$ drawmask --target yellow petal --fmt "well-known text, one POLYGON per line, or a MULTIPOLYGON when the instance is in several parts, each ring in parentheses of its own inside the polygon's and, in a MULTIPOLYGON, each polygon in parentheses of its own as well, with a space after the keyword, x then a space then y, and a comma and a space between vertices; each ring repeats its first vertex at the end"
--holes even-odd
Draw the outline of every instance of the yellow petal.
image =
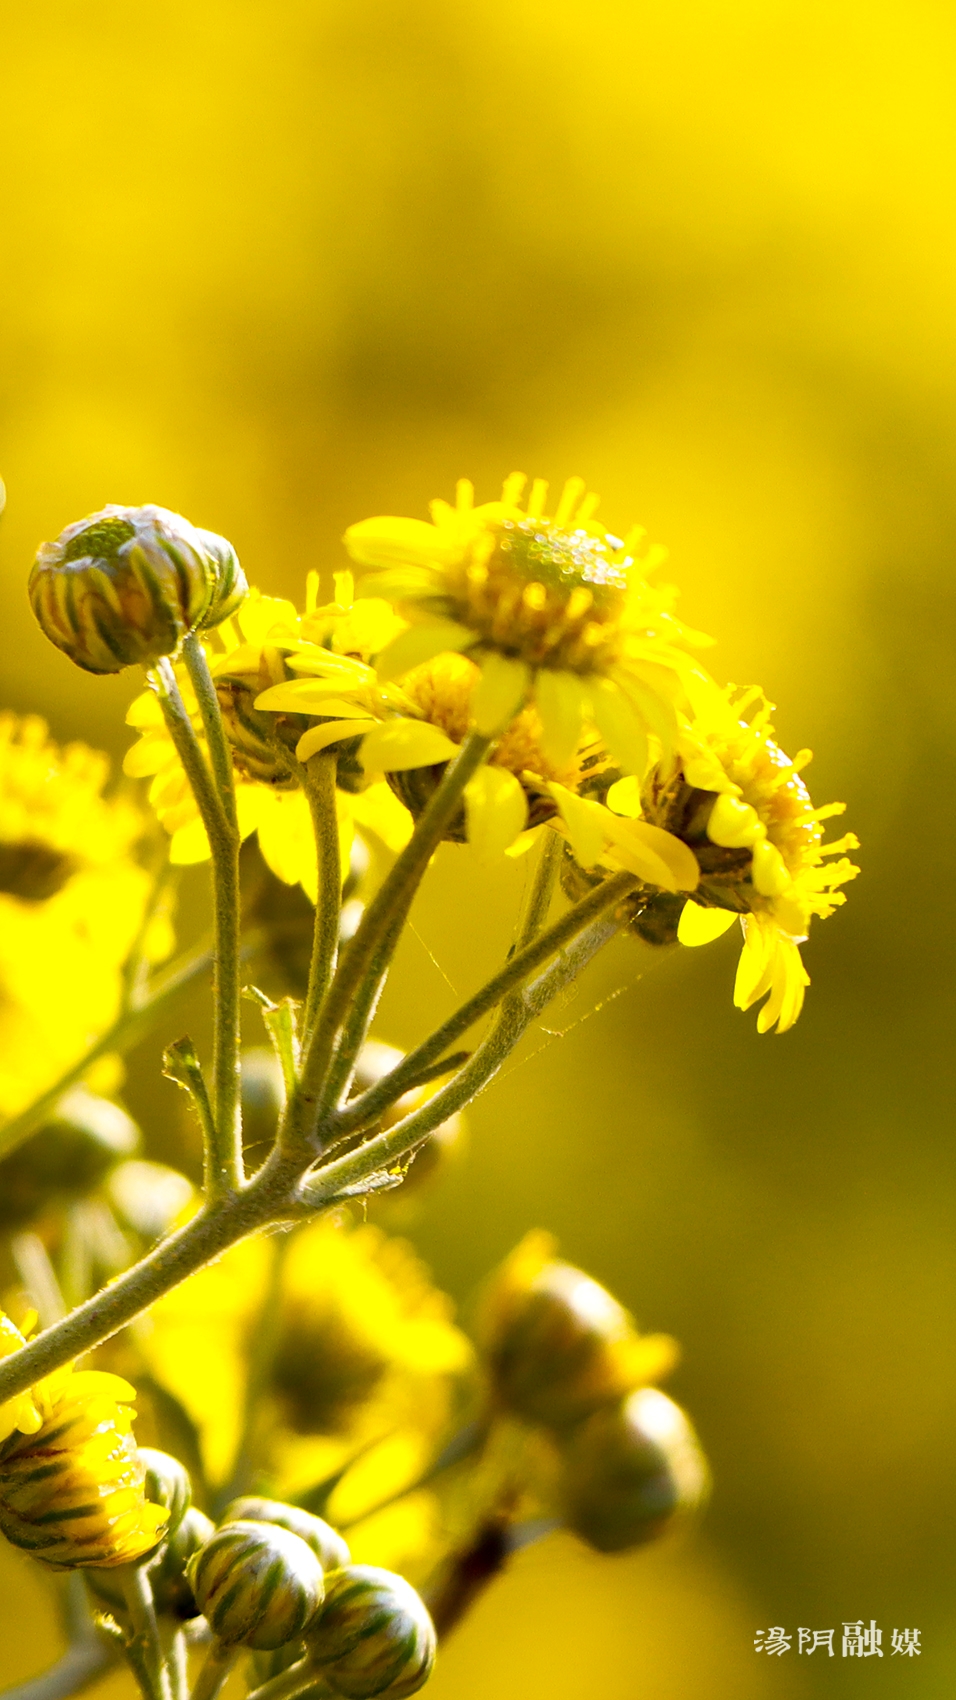
POLYGON ((362 792, 348 798, 348 806, 357 825, 364 831, 372 830, 390 851, 398 853, 408 841, 414 826, 410 813, 395 795, 385 780, 372 783, 362 792))
POLYGON ((582 867, 591 867, 599 860, 605 843, 606 835, 604 820, 605 811, 597 804, 587 799, 579 797, 557 782, 553 782, 547 787, 557 806, 575 857, 582 867))
POLYGON ((407 627, 391 641, 377 658, 376 671, 381 682, 391 680, 445 652, 460 652, 477 642, 477 634, 456 622, 437 618, 407 627))
POLYGON ((244 601, 237 614, 239 626, 247 642, 260 645, 269 636, 277 631, 294 635, 298 630, 298 614, 294 604, 286 599, 264 596, 251 592, 244 601))
POLYGON ((135 699, 128 709, 126 716, 126 724, 138 728, 161 726, 164 722, 158 698, 154 692, 147 690, 135 699))
POLYGON ((772 897, 781 895, 792 883, 791 876, 779 850, 766 839, 754 844, 752 856, 752 876, 754 887, 761 895, 772 897))
POLYGON ((351 526, 345 534, 344 541, 349 553, 355 561, 364 566, 387 568, 398 565, 428 566, 454 564, 461 556, 461 547, 456 538, 423 521, 403 517, 377 516, 351 526))
POLYGON ((329 679, 300 678, 272 686, 257 696, 254 706, 260 710, 312 714, 325 713, 325 703, 348 688, 348 682, 338 677, 329 679))
POLYGON ((123 759, 123 771, 127 776, 137 778, 153 775, 162 770, 174 756, 174 747, 171 740, 164 730, 147 731, 136 744, 129 749, 123 759))
POLYGON ((465 788, 464 792, 469 843, 481 861, 490 862, 502 856, 524 830, 527 818, 527 801, 520 783, 509 770, 495 766, 482 766, 465 788))
POLYGON ((563 768, 570 760, 580 740, 583 714, 584 694, 581 682, 573 673, 543 667, 537 672, 535 680, 535 700, 542 723, 541 746, 546 757, 556 768, 563 768))
POLYGON ((471 706, 478 732, 486 736, 493 735, 505 729, 520 709, 528 690, 531 674, 527 664, 492 652, 483 659, 481 674, 472 698, 471 706))
POLYGON ((678 942, 689 947, 701 946, 712 941, 726 932, 738 918, 735 913, 717 908, 704 908, 693 902, 688 902, 684 906, 679 919, 677 932, 678 942))
POLYGON ((205 861, 210 858, 211 852, 207 836, 201 820, 196 818, 173 832, 170 844, 170 863, 175 866, 185 866, 205 861))
POLYGON ((617 815, 631 819, 639 818, 642 811, 640 785, 635 776, 629 775, 611 785, 607 793, 606 800, 607 806, 617 815))
POLYGON ((590 699, 593 718, 612 757, 629 773, 643 775, 647 765, 648 749, 646 732, 634 708, 611 680, 597 680, 590 687, 590 699))
POLYGON ((399 771, 446 762, 458 755, 458 747, 437 728, 429 723, 413 720, 397 719, 377 724, 366 736, 362 746, 361 759, 366 772, 399 771))
POLYGON ((296 757, 301 762, 305 762, 312 756, 333 744, 348 738, 358 736, 370 730, 379 723, 366 717, 352 718, 327 723, 309 729, 299 740, 296 747, 296 757))
POLYGON ((642 879, 672 891, 692 891, 699 883, 700 869, 692 852, 679 838, 645 821, 620 819, 605 810, 605 830, 612 843, 614 858, 642 879))
POLYGON ((717 798, 708 821, 707 834, 712 842, 725 848, 749 848, 765 835, 765 829, 754 809, 740 799, 725 792, 717 798))

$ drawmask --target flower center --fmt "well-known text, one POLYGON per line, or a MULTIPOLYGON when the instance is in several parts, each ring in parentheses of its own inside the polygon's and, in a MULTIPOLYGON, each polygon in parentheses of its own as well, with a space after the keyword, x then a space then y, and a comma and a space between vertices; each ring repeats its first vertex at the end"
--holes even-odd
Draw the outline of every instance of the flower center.
POLYGON ((64 550, 63 561, 67 563, 80 559, 89 558, 114 559, 126 542, 136 535, 136 528, 130 521, 118 518, 107 518, 87 527, 71 539, 64 550))
POLYGON ((475 541, 458 571, 454 592, 457 615, 494 647, 532 664, 584 673, 596 672, 614 658, 618 643, 618 624, 628 590, 626 563, 616 558, 620 547, 618 540, 595 537, 585 530, 565 532, 538 518, 505 522, 488 529, 475 541))

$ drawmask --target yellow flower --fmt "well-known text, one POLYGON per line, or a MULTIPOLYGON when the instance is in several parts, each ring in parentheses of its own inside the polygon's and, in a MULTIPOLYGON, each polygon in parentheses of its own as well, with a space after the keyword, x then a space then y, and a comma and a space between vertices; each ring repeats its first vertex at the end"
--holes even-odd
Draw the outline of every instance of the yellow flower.
POLYGON ((547 484, 535 480, 525 510, 518 505, 526 478, 514 473, 504 483, 501 500, 474 507, 472 484, 460 480, 455 509, 440 500, 432 504, 432 522, 383 516, 351 526, 345 544, 357 563, 382 570, 365 584, 369 592, 389 598, 413 622, 377 659, 381 679, 397 678, 443 651, 470 651, 483 672, 473 705, 477 729, 490 735, 509 721, 530 695, 540 715, 542 749, 558 769, 570 760, 587 725, 596 728, 615 762, 628 772, 642 774, 647 762, 649 732, 670 743, 676 730, 675 708, 686 705, 702 672, 686 653, 686 645, 709 641, 687 630, 673 617, 674 589, 652 587, 647 576, 666 555, 660 548, 638 553, 644 535, 638 528, 623 539, 614 536, 592 518, 598 502, 578 478, 567 481, 553 518, 544 516, 547 484))
MULTIPOLYGON (((400 623, 385 602, 352 600, 351 573, 335 575, 340 602, 327 607, 317 607, 317 574, 309 574, 306 614, 300 616, 292 602, 250 591, 238 614, 239 634, 228 620, 205 643, 233 753, 240 832, 244 839, 256 831, 262 853, 273 872, 288 884, 300 883, 314 902, 317 888, 316 857, 309 809, 290 755, 315 716, 296 702, 283 714, 259 712, 258 699, 283 681, 294 691, 310 681, 298 677, 317 668, 335 676, 334 692, 351 691, 345 703, 326 688, 329 714, 367 720, 369 710, 356 704, 362 682, 375 676, 361 658, 370 644, 387 643, 400 623)), ((198 810, 154 694, 148 690, 133 702, 126 720, 140 732, 140 741, 128 751, 123 768, 132 777, 150 777, 149 799, 171 839, 171 860, 178 865, 207 860, 211 852, 198 810)), ((340 844, 345 873, 355 825, 377 833, 389 849, 399 849, 411 833, 407 816, 383 782, 349 795, 338 792, 340 844)), ((201 743, 205 747, 196 699, 184 667, 176 665, 178 683, 201 743)), ((363 785, 361 770, 354 766, 355 782, 363 785)))
MULTIPOLYGON (((0 1405, 0 1528, 9 1540, 54 1568, 106 1568, 135 1561, 157 1547, 168 1521, 167 1508, 146 1502, 143 1469, 132 1434, 130 1405, 136 1391, 120 1377, 96 1371, 76 1371, 70 1365, 39 1381, 30 1391, 0 1405)), ((25 1338, 7 1317, 0 1313, 0 1357, 22 1348, 25 1338)))
POLYGON ((326 1217, 278 1243, 262 1239, 244 1243, 158 1301, 140 1330, 139 1345, 152 1376, 180 1399, 199 1430, 207 1472, 214 1481, 228 1477, 239 1440, 250 1359, 268 1329, 270 1360, 253 1448, 255 1469, 265 1471, 278 1496, 289 1497, 336 1471, 357 1454, 363 1455, 343 1486, 349 1508, 363 1509, 413 1479, 437 1433, 445 1427, 459 1380, 471 1368, 471 1347, 452 1319, 450 1301, 435 1288, 409 1246, 368 1225, 356 1227, 326 1217), (262 1307, 273 1257, 282 1259, 274 1312, 264 1321, 262 1307))
MULTIPOLYGON (((15 1113, 58 1077, 116 1017, 122 987, 120 969, 139 931, 151 886, 150 875, 134 858, 134 850, 150 824, 133 797, 103 795, 109 772, 108 758, 80 744, 57 747, 39 716, 0 715, 0 1111, 15 1113)), ((167 915, 153 921, 143 942, 147 958, 156 961, 169 954, 173 940, 167 915)))
POLYGON ((700 868, 700 884, 680 914, 676 936, 685 945, 702 945, 728 929, 739 914, 745 935, 735 986, 735 1002, 742 1010, 767 997, 758 1017, 759 1032, 788 1030, 798 1018, 809 981, 799 951, 814 917, 828 917, 846 898, 838 888, 857 876, 859 870, 843 853, 860 843, 853 833, 825 845, 822 822, 844 811, 842 802, 815 808, 800 773, 812 757, 805 749, 792 760, 774 742, 770 706, 756 688, 734 702, 733 688, 699 697, 698 716, 681 731, 675 756, 662 760, 647 777, 641 796, 628 779, 610 789, 608 806, 623 813, 638 812, 683 840, 693 850, 700 868), (741 717, 758 703, 748 722, 741 717))

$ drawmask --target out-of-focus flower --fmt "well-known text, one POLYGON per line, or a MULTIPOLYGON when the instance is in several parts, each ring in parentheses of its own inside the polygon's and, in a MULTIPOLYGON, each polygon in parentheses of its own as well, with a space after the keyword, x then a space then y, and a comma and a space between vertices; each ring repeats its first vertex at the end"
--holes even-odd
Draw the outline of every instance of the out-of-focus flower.
MULTIPOLYGON (((7 1538, 53 1568, 104 1568, 136 1561, 158 1545, 169 1521, 166 1507, 147 1502, 144 1486, 145 1472, 132 1435, 130 1405, 136 1391, 120 1377, 96 1371, 76 1371, 69 1365, 38 1382, 33 1388, 0 1406, 0 1528, 7 1538)), ((25 1345, 24 1335, 0 1312, 0 1355, 5 1356, 25 1345)))
POLYGON ((536 1230, 525 1237, 488 1282, 479 1313, 477 1334, 497 1405, 529 1421, 559 1429, 579 1421, 602 1406, 611 1405, 636 1388, 662 1376, 673 1366, 678 1352, 674 1340, 662 1335, 640 1336, 627 1313, 604 1287, 580 1270, 555 1258, 556 1243, 550 1235, 536 1230))
POLYGON ((226 1509, 221 1520, 224 1524, 262 1522, 285 1529, 295 1534, 310 1547, 318 1559, 324 1571, 338 1569, 350 1562, 351 1553, 343 1537, 324 1520, 298 1507, 257 1496, 249 1495, 233 1501, 226 1509))
POLYGON ((197 529, 179 515, 159 507, 126 508, 112 505, 67 527, 55 542, 41 545, 29 581, 30 603, 46 636, 84 670, 97 674, 111 674, 137 662, 149 666, 162 657, 175 653, 184 638, 198 627, 215 626, 237 607, 247 587, 235 553, 225 539, 197 529))
POLYGON ((395 678, 442 652, 468 650, 483 672, 472 706, 479 731, 497 733, 531 696, 540 716, 542 750, 557 769, 569 763, 588 723, 596 729, 612 757, 626 771, 642 775, 647 764, 649 732, 669 747, 676 733, 675 707, 685 706, 701 671, 686 652, 689 644, 709 641, 683 627, 673 615, 674 589, 652 587, 647 576, 666 556, 662 549, 641 550, 643 535, 638 528, 621 540, 593 520, 597 502, 579 478, 567 481, 553 517, 544 516, 547 483, 535 480, 525 509, 518 506, 526 479, 514 473, 505 482, 500 501, 474 506, 472 484, 460 480, 455 509, 442 501, 432 503, 432 522, 381 516, 350 527, 345 544, 358 564, 381 569, 363 588, 392 602, 413 623, 377 659, 381 678, 395 678))
POLYGON ((425 1605, 414 1589, 400 1576, 374 1566, 353 1565, 332 1574, 328 1580, 325 1606, 305 1640, 310 1661, 326 1676, 336 1692, 358 1700, 379 1695, 390 1700, 401 1700, 417 1692, 429 1678, 437 1647, 434 1627, 425 1605))
POLYGON ((321 1607, 325 1590, 323 1570, 313 1550, 299 1536, 285 1528, 262 1522, 233 1522, 222 1526, 188 1562, 187 1577, 197 1602, 217 1639, 226 1645, 243 1644, 256 1649, 274 1649, 300 1637, 321 1607))
MULTIPOLYGON (((56 746, 39 716, 0 715, 0 1111, 12 1114, 31 1101, 79 1057, 116 1016, 122 991, 121 967, 140 931, 151 888, 151 877, 133 853, 150 824, 133 797, 103 795, 110 768, 106 757, 80 744, 56 746)), ((171 951, 173 940, 168 913, 158 913, 140 941, 146 959, 158 962, 171 951)))
POLYGON ((62 1097, 42 1128, 0 1161, 0 1227, 15 1227, 37 1216, 50 1202, 79 1197, 90 1191, 124 1158, 137 1149, 141 1135, 137 1126, 120 1106, 76 1087, 62 1097))
POLYGON ((656 1388, 642 1388, 615 1405, 598 1410, 572 1430, 563 1440, 559 1500, 564 1523, 599 1552, 617 1552, 647 1543, 700 1507, 709 1486, 708 1470, 694 1432, 680 1407, 656 1388))
POLYGON ((627 779, 608 792, 610 809, 637 812, 679 838, 693 851, 700 868, 700 882, 677 916, 676 937, 685 945, 701 945, 724 933, 739 915, 745 933, 735 986, 735 1003, 744 1010, 768 996, 758 1016, 758 1030, 785 1032, 799 1017, 808 980, 798 947, 806 939, 812 918, 830 916, 846 899, 840 888, 860 872, 844 853, 860 844, 852 832, 829 844, 823 842, 823 821, 844 811, 842 802, 815 808, 800 773, 811 757, 805 749, 792 760, 774 743, 770 706, 756 689, 734 701, 732 690, 700 696, 697 718, 681 731, 676 752, 650 771, 641 791, 627 779), (741 717, 757 704, 748 722, 741 717))
POLYGON ((180 1400, 199 1431, 208 1477, 219 1482, 229 1475, 238 1445, 251 1356, 268 1332, 269 1360, 255 1437, 253 1466, 279 1497, 291 1498, 360 1457, 337 1494, 345 1515, 355 1515, 413 1479, 449 1420, 462 1380, 472 1368, 472 1348, 452 1320, 450 1300, 434 1288, 412 1249, 369 1226, 352 1227, 329 1217, 300 1230, 281 1246, 261 1239, 247 1241, 158 1301, 140 1327, 140 1349, 151 1376, 180 1400), (271 1259, 281 1257, 278 1287, 268 1318, 263 1316, 263 1295, 269 1291, 271 1259))

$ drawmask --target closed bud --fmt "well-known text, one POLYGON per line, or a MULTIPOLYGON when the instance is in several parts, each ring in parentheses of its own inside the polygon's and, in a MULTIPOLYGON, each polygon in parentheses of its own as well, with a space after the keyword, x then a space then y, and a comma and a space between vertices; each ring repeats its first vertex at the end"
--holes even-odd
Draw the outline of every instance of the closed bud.
POLYGON ((398 1700, 416 1693, 425 1684, 434 1663, 437 1635, 421 1596, 401 1577, 373 1566, 351 1565, 329 1576, 325 1607, 307 1637, 307 1653, 337 1693, 355 1700, 368 1700, 375 1696, 398 1700))
POLYGON ((643 1388, 613 1407, 598 1411, 574 1429, 564 1442, 560 1501, 565 1524, 599 1552, 617 1552, 649 1542, 702 1505, 709 1481, 706 1463, 690 1423, 678 1405, 656 1389, 643 1388))
POLYGON ((51 1202, 82 1196, 95 1187, 121 1159, 128 1157, 138 1147, 140 1136, 137 1126, 120 1106, 76 1087, 61 1098, 44 1126, 0 1162, 0 1226, 15 1226, 30 1220, 51 1202))
POLYGON ((137 663, 149 666, 178 649, 184 637, 199 627, 217 624, 246 590, 240 567, 225 541, 199 531, 180 516, 159 507, 126 508, 112 505, 66 528, 55 542, 42 544, 30 575, 28 596, 45 635, 80 667, 95 674, 110 674, 137 663))
POLYGON ((314 1552, 324 1571, 336 1570, 349 1563, 351 1555, 348 1547, 342 1536, 322 1519, 298 1507, 256 1496, 246 1496, 235 1501, 228 1507, 222 1519, 224 1525, 239 1521, 261 1523, 283 1528, 299 1536, 314 1552))
POLYGON ((138 1456, 144 1470, 144 1490, 148 1502, 167 1508, 168 1516, 167 1534, 171 1537, 179 1526, 191 1503, 192 1493, 191 1481, 185 1468, 177 1459, 166 1453, 152 1448, 139 1448, 138 1456))
POLYGON ((479 1332, 498 1404, 527 1420, 560 1429, 572 1424, 670 1368, 677 1354, 674 1342, 664 1335, 639 1336, 627 1312, 602 1286, 579 1269, 553 1258, 554 1241, 544 1233, 531 1233, 520 1244, 488 1284, 479 1320, 479 1332))
POLYGON ((301 1636, 325 1597, 322 1567, 312 1548, 296 1534, 284 1528, 259 1522, 241 1521, 223 1525, 189 1563, 186 1572, 198 1604, 218 1639, 226 1645, 242 1644, 257 1649, 273 1649, 301 1636))
POLYGON ((181 1521, 149 1568, 150 1579, 157 1612, 181 1621, 187 1621, 201 1615, 188 1575, 188 1563, 208 1542, 215 1533, 215 1524, 195 1506, 190 1506, 183 1515, 181 1521))

